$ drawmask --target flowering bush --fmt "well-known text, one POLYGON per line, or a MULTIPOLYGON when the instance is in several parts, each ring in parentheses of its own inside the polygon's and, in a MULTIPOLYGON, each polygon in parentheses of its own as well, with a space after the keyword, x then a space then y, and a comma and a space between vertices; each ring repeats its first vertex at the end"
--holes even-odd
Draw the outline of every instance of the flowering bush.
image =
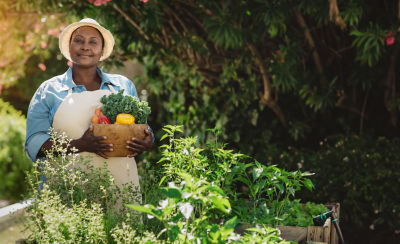
POLYGON ((114 180, 107 169, 106 165, 102 168, 95 168, 89 163, 88 159, 84 158, 73 152, 68 154, 63 145, 69 145, 70 141, 64 134, 59 134, 53 131, 51 139, 54 145, 50 151, 46 152, 46 161, 38 160, 28 178, 31 189, 32 197, 36 199, 29 211, 27 227, 33 235, 29 239, 42 243, 107 243, 113 240, 110 230, 123 220, 133 226, 137 226, 140 221, 135 213, 126 208, 117 207, 122 203, 139 202, 140 197, 133 185, 126 185, 121 189, 114 184, 114 180), (130 216, 129 220, 126 216, 130 216))

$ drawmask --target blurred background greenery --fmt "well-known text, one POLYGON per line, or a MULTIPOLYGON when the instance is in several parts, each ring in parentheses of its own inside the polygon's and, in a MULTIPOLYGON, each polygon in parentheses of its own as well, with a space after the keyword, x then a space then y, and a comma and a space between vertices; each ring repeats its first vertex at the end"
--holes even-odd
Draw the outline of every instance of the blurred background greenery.
MULTIPOLYGON (((24 130, 24 119, 30 99, 40 83, 51 77, 65 72, 69 65, 58 50, 58 35, 65 25, 85 17, 94 18, 113 33, 116 40, 113 56, 100 65, 106 71, 119 72, 126 64, 140 63, 139 72, 122 72, 134 81, 140 95, 149 101, 153 111, 149 122, 159 139, 162 126, 169 124, 184 124, 187 135, 197 135, 200 141, 205 141, 206 128, 218 128, 229 147, 247 154, 266 164, 275 164, 288 169, 306 169, 316 173, 313 178, 316 188, 312 195, 304 193, 302 199, 317 202, 341 202, 341 225, 346 239, 351 243, 397 243, 400 238, 400 198, 399 121, 400 97, 398 89, 400 6, 396 0, 301 0, 297 1, 283 0, 244 0, 240 1, 176 0, 167 1, 145 0, 118 1, 114 0, 37 0, 1 0, 0 5, 0 109, 1 113, 0 156, 0 199, 20 200, 24 191, 24 172, 30 165, 23 152, 24 130)), ((142 155, 139 160, 156 161, 159 152, 155 146, 153 152, 142 155)))

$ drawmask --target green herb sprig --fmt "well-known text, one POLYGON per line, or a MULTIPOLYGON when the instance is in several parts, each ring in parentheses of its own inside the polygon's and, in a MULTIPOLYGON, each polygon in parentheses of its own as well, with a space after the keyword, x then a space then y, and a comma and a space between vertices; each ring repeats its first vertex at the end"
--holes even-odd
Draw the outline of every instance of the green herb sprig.
POLYGON ((135 124, 147 124, 147 119, 150 113, 151 113, 151 109, 146 101, 139 101, 138 97, 130 96, 126 96, 122 94, 124 90, 120 90, 117 94, 104 95, 100 101, 104 105, 102 109, 103 114, 107 116, 110 119, 112 123, 115 123, 116 117, 119 113, 125 113, 133 115, 135 118, 135 124))

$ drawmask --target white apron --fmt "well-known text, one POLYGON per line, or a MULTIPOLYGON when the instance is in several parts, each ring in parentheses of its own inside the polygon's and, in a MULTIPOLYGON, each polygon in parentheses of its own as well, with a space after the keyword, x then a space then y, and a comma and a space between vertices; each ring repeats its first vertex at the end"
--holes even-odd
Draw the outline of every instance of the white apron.
MULTIPOLYGON (((70 89, 66 97, 59 107, 54 116, 52 125, 55 130, 59 132, 64 132, 67 134, 68 138, 73 140, 80 138, 89 127, 91 123, 91 119, 95 112, 95 109, 102 106, 100 100, 102 96, 111 94, 111 92, 107 90, 86 91, 79 93, 72 93, 72 89, 70 89)), ((109 157, 107 160, 94 153, 85 152, 81 152, 80 155, 90 159, 90 163, 95 167, 103 167, 106 161, 108 169, 114 178, 115 184, 122 190, 123 184, 132 183, 135 189, 139 190, 139 180, 136 163, 134 157, 109 157)), ((110 90, 115 93, 114 89, 110 84, 109 86, 110 90)))

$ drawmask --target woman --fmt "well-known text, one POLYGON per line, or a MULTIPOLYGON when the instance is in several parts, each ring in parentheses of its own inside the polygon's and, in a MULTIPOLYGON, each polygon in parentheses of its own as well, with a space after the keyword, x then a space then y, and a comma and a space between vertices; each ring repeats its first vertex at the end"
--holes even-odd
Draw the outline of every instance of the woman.
POLYGON ((61 34, 59 40, 59 46, 62 54, 72 62, 72 66, 64 74, 52 78, 42 83, 34 95, 30 103, 27 116, 27 132, 25 144, 25 150, 32 161, 44 156, 44 152, 52 147, 48 128, 52 127, 57 131, 65 132, 70 139, 72 139, 70 148, 75 147, 82 156, 91 156, 91 163, 96 167, 103 166, 104 162, 108 162, 108 168, 113 176, 116 184, 120 187, 124 184, 129 183, 139 186, 137 169, 134 157, 151 148, 153 143, 153 136, 150 128, 145 131, 145 139, 133 138, 127 142, 126 147, 132 153, 127 157, 106 157, 105 152, 113 151, 113 145, 103 142, 106 137, 93 135, 93 128, 90 124, 92 115, 97 107, 101 106, 100 100, 102 96, 117 92, 124 89, 124 95, 138 96, 134 84, 124 76, 104 73, 97 66, 98 62, 107 58, 111 54, 114 44, 114 39, 111 33, 92 19, 84 19, 66 27, 61 34))

